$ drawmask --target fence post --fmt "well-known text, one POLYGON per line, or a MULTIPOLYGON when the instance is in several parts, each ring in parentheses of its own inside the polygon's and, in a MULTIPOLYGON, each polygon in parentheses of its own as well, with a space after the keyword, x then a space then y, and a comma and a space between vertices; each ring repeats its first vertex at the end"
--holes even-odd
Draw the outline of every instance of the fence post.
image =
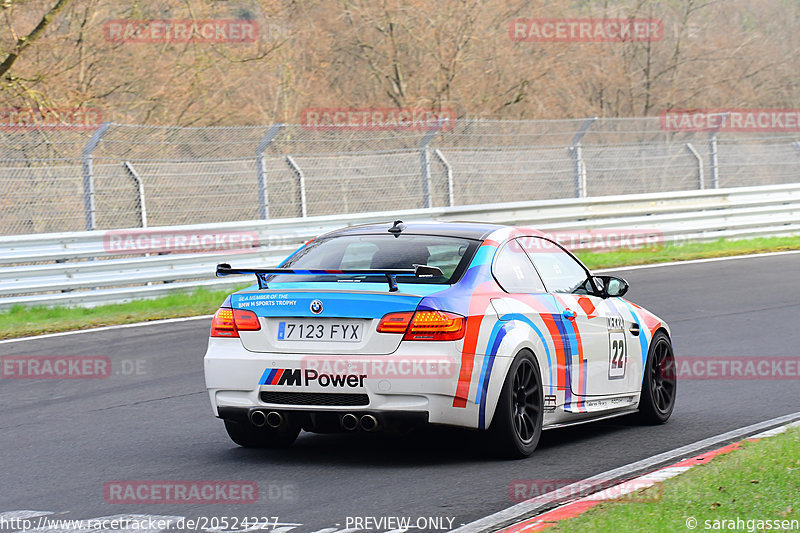
POLYGON ((96 229, 96 214, 95 191, 93 176, 93 168, 92 153, 112 123, 104 121, 94 133, 82 150, 82 165, 85 215, 85 226, 87 231, 96 229))
POLYGON ((123 165, 130 177, 133 179, 138 191, 138 202, 140 226, 143 228, 147 228, 147 217, 145 199, 145 195, 143 183, 138 173, 130 162, 124 161, 123 165))
POLYGON ((594 122, 599 118, 597 117, 590 117, 585 120, 572 139, 569 149, 574 161, 574 183, 575 197, 580 198, 587 196, 587 175, 585 166, 582 155, 582 148, 580 141, 594 122))
POLYGON ((692 144, 687 142, 685 145, 686 148, 690 153, 696 160, 697 166, 698 188, 703 191, 704 188, 704 173, 702 159, 700 155, 697 151, 692 144))
POLYGON ((269 208, 268 193, 266 173, 266 160, 265 151, 280 131, 284 126, 284 124, 273 124, 270 128, 260 142, 256 149, 258 186, 260 213, 260 219, 265 220, 269 218, 269 208))
POLYGON ((423 202, 423 207, 428 208, 432 207, 432 196, 431 189, 432 187, 430 162, 429 145, 433 138, 442 128, 449 118, 439 118, 436 125, 427 131, 420 144, 421 156, 421 166, 423 202))
POLYGON ((285 160, 297 177, 297 181, 298 193, 300 201, 300 217, 307 217, 307 209, 306 194, 305 179, 303 171, 290 155, 286 155, 285 160))
POLYGON ((447 197, 448 201, 447 206, 451 208, 454 204, 454 188, 452 168, 448 161, 444 157, 441 151, 438 148, 433 151, 439 161, 444 167, 446 172, 447 192, 447 197))
POLYGON ((710 153, 711 175, 711 185, 713 189, 719 189, 719 171, 718 152, 717 133, 715 130, 710 137, 710 153))

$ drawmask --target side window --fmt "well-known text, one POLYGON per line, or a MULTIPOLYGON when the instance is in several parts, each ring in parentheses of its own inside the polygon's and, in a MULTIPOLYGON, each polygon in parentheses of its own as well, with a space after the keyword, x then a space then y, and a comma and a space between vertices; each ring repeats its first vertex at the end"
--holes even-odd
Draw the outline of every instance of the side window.
POLYGON ((505 244, 495 256, 492 269, 494 276, 501 287, 508 293, 530 293, 545 292, 544 284, 534 268, 527 255, 515 239, 505 244))
POLYGON ((519 240, 535 266, 549 292, 572 293, 586 293, 585 283, 588 278, 587 272, 581 264, 554 242, 537 237, 524 237, 519 240))

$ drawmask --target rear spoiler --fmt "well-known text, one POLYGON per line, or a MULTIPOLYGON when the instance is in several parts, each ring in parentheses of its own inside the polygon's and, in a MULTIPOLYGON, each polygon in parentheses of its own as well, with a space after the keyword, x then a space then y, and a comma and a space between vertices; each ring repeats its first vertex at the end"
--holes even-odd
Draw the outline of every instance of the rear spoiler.
POLYGON ((258 281, 259 289, 268 289, 266 277, 274 274, 287 275, 384 275, 388 283, 390 292, 398 291, 396 276, 414 276, 420 278, 427 278, 444 276, 440 268, 432 266, 415 264, 413 269, 356 269, 334 270, 275 268, 232 268, 230 264, 222 263, 217 265, 216 277, 241 274, 254 274, 258 281))

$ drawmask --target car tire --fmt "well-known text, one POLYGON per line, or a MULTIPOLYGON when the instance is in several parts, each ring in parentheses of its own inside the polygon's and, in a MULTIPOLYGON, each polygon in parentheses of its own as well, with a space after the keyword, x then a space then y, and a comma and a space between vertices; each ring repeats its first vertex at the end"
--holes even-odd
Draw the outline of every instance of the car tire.
POLYGON ((514 359, 505 378, 493 419, 489 429, 489 434, 493 448, 500 457, 517 459, 530 456, 536 448, 541 435, 543 416, 543 394, 539 366, 531 352, 523 349, 514 359))
POLYGON ((661 424, 667 421, 671 415, 674 408, 677 386, 677 380, 674 354, 669 337, 662 331, 658 331, 653 337, 649 349, 643 378, 638 417, 641 423, 649 425, 661 424))
POLYGON ((250 448, 258 448, 277 449, 290 447, 294 442, 299 434, 301 428, 294 426, 289 426, 285 428, 278 429, 266 427, 257 427, 247 423, 242 423, 229 420, 224 420, 225 428, 232 441, 240 446, 250 448))

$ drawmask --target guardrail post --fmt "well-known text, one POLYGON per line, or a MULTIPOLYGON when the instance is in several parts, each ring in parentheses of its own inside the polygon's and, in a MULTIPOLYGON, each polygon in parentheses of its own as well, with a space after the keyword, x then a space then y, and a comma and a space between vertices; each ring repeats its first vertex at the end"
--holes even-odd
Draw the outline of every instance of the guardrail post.
POLYGON ((585 165, 582 154, 582 148, 580 141, 598 117, 591 117, 585 120, 573 138, 569 150, 573 158, 574 164, 574 189, 576 198, 582 198, 587 196, 587 174, 585 165))
POLYGON ((448 161, 444 157, 441 151, 438 148, 433 151, 435 155, 439 161, 444 167, 446 172, 447 194, 447 207, 452 207, 454 204, 454 188, 452 168, 448 161))
POLYGON ((130 162, 126 161, 122 163, 129 176, 133 179, 138 191, 138 205, 140 226, 143 228, 147 228, 147 217, 145 201, 145 195, 143 183, 138 173, 130 162))
POLYGON ((96 214, 95 191, 93 176, 93 168, 92 153, 112 123, 104 121, 95 132, 82 150, 82 165, 84 198, 85 220, 85 228, 87 231, 96 229, 96 214))
POLYGON ((307 217, 306 189, 305 184, 305 179, 303 171, 290 155, 286 155, 285 159, 287 163, 296 175, 297 179, 298 194, 300 202, 300 217, 307 217))
POLYGON ((257 165, 258 190, 259 194, 260 219, 265 220, 269 218, 269 210, 268 193, 266 173, 266 160, 265 151, 280 131, 284 126, 284 124, 273 124, 270 128, 260 142, 256 149, 257 165))
POLYGON ((717 132, 713 132, 710 137, 710 143, 709 141, 710 151, 711 179, 711 185, 713 189, 719 189, 719 172, 718 151, 717 132))
POLYGON ((700 155, 691 143, 686 143, 685 147, 696 160, 697 166, 698 189, 704 190, 704 173, 702 159, 700 155))

